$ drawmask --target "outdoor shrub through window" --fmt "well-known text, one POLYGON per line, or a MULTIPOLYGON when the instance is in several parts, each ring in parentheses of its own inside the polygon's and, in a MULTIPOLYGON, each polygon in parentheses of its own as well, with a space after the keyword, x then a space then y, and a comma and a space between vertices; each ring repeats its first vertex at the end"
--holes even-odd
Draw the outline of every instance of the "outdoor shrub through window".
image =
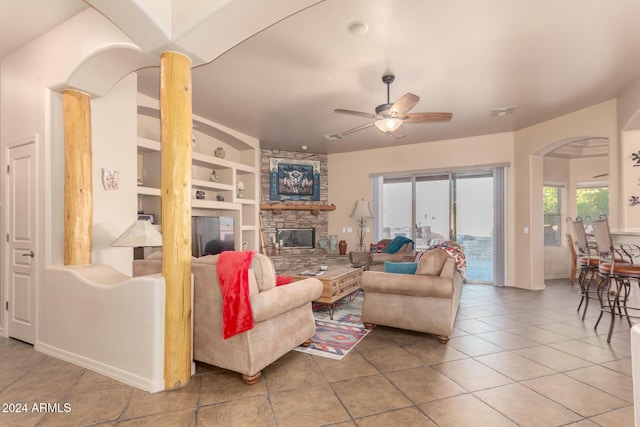
POLYGON ((598 219, 601 214, 608 216, 609 198, 609 192, 608 187, 604 186, 598 187, 585 187, 576 189, 576 198, 577 216, 581 217, 588 224, 590 220, 598 219))
POLYGON ((561 209, 561 186, 544 185, 543 190, 544 218, 544 246, 560 246, 561 242, 561 226, 562 222, 561 209))

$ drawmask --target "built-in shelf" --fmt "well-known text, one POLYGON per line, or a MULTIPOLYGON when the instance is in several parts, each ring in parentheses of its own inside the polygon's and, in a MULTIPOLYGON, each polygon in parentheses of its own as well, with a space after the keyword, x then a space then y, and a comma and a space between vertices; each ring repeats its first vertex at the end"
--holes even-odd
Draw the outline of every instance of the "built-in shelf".
POLYGON ((137 186, 137 191, 138 195, 155 196, 160 196, 161 192, 159 188, 155 188, 142 186, 137 186))
POLYGON ((218 190, 233 191, 233 185, 216 182, 200 180, 192 179, 192 187, 197 188, 209 189, 218 190))
POLYGON ((269 204, 261 204, 260 207, 261 210, 272 210, 276 214, 280 214, 284 210, 288 210, 309 211, 313 214, 317 216, 320 211, 332 211, 336 209, 336 206, 332 204, 331 205, 323 204, 292 204, 274 203, 269 204))
POLYGON ((240 198, 236 198, 236 202, 240 203, 244 205, 255 205, 256 203, 256 201, 251 199, 240 198))
MULTIPOLYGON (((193 116, 193 127, 191 159, 191 200, 192 216, 221 216, 233 218, 235 247, 256 250, 259 244, 258 212, 259 198, 259 140, 197 116, 193 116), (242 197, 238 197, 238 186, 243 188, 242 197), (219 157, 214 154, 221 152, 225 154, 219 157)), ((157 224, 162 223, 161 188, 161 142, 159 101, 138 93, 138 136, 137 140, 138 170, 137 181, 138 211, 154 215, 157 224)))
POLYGON ((145 152, 152 152, 156 151, 159 152, 161 148, 161 146, 160 142, 146 138, 142 137, 138 137, 137 143, 139 150, 140 151, 145 152))
POLYGON ((237 211, 241 210, 241 205, 236 203, 227 202, 221 201, 208 200, 200 199, 192 199, 192 208, 214 209, 221 210, 232 210, 237 211))

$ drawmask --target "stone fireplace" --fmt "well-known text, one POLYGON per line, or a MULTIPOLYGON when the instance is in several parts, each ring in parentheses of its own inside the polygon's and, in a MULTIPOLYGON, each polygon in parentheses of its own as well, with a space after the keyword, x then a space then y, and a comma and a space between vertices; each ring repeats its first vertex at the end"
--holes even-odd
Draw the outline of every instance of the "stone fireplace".
MULTIPOLYGON (((329 211, 291 210, 261 210, 264 237, 270 250, 268 254, 274 263, 277 272, 292 271, 318 264, 348 263, 348 258, 319 247, 318 242, 328 242, 328 219, 329 211), (299 230, 306 235, 303 246, 287 242, 284 230, 299 230), (275 253, 271 250, 273 243, 279 243, 282 239, 284 247, 275 253), (308 234, 312 234, 310 244, 308 234)), ((328 205, 328 167, 327 154, 261 149, 261 204, 278 203, 294 203, 298 205, 328 205), (270 188, 269 175, 271 158, 276 158, 305 161, 309 160, 320 162, 320 196, 318 201, 297 200, 293 202, 275 202, 270 200, 270 188)))

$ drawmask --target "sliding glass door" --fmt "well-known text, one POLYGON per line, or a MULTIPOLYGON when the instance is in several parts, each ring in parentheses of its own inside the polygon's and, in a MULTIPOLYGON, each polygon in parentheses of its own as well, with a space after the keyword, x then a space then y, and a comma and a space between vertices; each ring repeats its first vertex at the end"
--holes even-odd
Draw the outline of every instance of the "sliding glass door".
POLYGON ((464 173, 452 173, 452 180, 454 207, 453 223, 457 241, 464 246, 467 263, 467 282, 493 282, 494 250, 493 230, 494 226, 494 194, 493 170, 464 173))
POLYGON ((450 183, 449 174, 443 175, 415 176, 416 221, 415 219, 416 229, 415 238, 416 250, 424 250, 430 245, 430 241, 437 239, 448 239, 451 234, 450 223, 450 183))
POLYGON ((499 272, 497 279, 503 285, 504 248, 503 235, 504 213, 500 207, 504 205, 503 173, 505 168, 488 169, 429 174, 425 173, 406 176, 382 177, 374 177, 374 216, 379 219, 375 223, 375 236, 379 239, 402 235, 412 238, 416 245, 416 250, 423 250, 434 244, 450 239, 455 240, 464 246, 467 262, 467 282, 496 283, 495 272, 499 272), (382 210, 383 216, 377 215, 382 210))
POLYGON ((383 217, 383 226, 379 233, 379 240, 384 239, 392 239, 398 235, 412 237, 412 186, 410 177, 405 177, 396 179, 391 178, 384 181, 384 186, 385 190, 382 194, 383 217))

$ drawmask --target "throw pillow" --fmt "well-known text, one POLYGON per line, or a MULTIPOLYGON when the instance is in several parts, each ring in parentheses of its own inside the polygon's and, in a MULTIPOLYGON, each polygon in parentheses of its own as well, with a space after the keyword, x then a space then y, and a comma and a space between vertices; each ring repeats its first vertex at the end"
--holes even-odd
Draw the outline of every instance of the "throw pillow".
POLYGON ((414 262, 399 262, 385 261, 384 268, 386 273, 411 274, 415 274, 417 269, 418 263, 414 262))
POLYGON ((378 243, 376 244, 370 244, 370 253, 380 253, 384 252, 386 244, 378 243))
POLYGON ((423 252, 419 259, 416 274, 420 275, 439 276, 445 263, 449 256, 444 249, 432 249, 423 252))
POLYGON ((276 286, 280 286, 292 283, 293 279, 291 277, 287 276, 276 275, 276 286))

